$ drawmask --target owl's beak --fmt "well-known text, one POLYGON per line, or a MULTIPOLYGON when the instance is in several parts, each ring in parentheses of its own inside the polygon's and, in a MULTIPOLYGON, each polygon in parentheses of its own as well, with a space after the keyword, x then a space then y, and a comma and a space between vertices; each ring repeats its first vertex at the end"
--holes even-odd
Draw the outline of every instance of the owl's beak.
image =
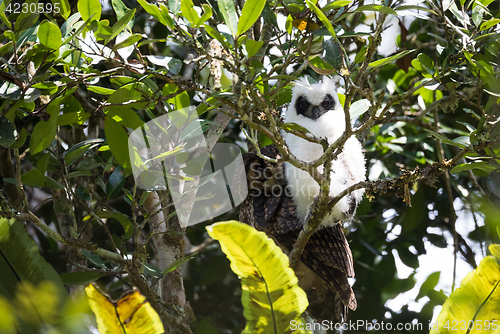
POLYGON ((321 112, 318 106, 313 106, 311 118, 314 120, 316 120, 321 116, 321 112))

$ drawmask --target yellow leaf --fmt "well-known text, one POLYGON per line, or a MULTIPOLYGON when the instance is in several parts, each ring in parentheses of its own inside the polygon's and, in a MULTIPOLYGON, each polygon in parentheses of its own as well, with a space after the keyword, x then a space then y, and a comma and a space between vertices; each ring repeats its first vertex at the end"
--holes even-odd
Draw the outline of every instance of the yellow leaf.
POLYGON ((134 290, 129 291, 117 301, 111 301, 109 297, 101 292, 93 283, 84 288, 89 299, 89 304, 97 319, 98 329, 101 334, 122 334, 126 333, 143 334, 160 334, 165 332, 161 321, 157 313, 139 292, 134 290))
POLYGON ((268 238, 265 233, 259 232, 251 226, 235 221, 227 221, 208 226, 207 230, 210 236, 221 243, 221 248, 231 262, 231 270, 240 277, 242 286, 242 303, 244 307, 244 315, 247 321, 245 329, 242 333, 288 333, 293 320, 297 320, 307 307, 308 303, 305 292, 299 287, 297 279, 293 271, 288 265, 288 258, 274 242, 273 240, 268 238))
POLYGON ((495 257, 491 256, 487 256, 481 262, 478 268, 468 274, 462 281, 460 287, 451 294, 444 304, 436 322, 430 332, 430 334, 474 334, 499 333, 500 327, 498 320, 500 317, 500 310, 498 306, 500 301, 500 267, 495 257))

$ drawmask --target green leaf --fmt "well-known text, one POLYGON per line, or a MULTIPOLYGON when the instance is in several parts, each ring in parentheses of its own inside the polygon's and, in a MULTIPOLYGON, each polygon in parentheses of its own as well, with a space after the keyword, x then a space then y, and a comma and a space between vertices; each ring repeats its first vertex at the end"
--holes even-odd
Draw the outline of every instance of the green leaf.
POLYGON ((317 73, 323 75, 328 75, 333 73, 334 72, 334 68, 328 63, 322 59, 318 56, 311 56, 308 60, 309 66, 317 73))
POLYGON ((500 319, 500 310, 498 307, 498 301, 500 298, 500 268, 496 259, 492 256, 487 256, 481 262, 478 268, 468 274, 462 281, 459 288, 454 291, 445 302, 436 320, 437 326, 431 329, 430 334, 452 334, 481 333, 498 332, 495 330, 491 331, 492 320, 496 319, 500 319), (484 327, 488 321, 491 326, 487 329, 479 330, 476 325, 474 331, 469 331, 466 325, 461 328, 451 324, 460 324, 462 321, 475 325, 479 323, 484 327))
POLYGON ((114 93, 116 90, 104 87, 90 85, 86 87, 88 90, 94 92, 98 94, 106 95, 110 95, 114 93))
POLYGON ((310 133, 310 131, 304 127, 296 123, 292 122, 288 122, 282 124, 281 128, 285 130, 293 130, 300 131, 306 133, 310 133))
POLYGON ((441 140, 443 143, 461 148, 465 148, 463 147, 467 146, 459 143, 457 143, 449 139, 445 136, 442 134, 436 132, 429 129, 425 129, 423 130, 429 133, 433 136, 441 140))
POLYGON ((266 3, 266 0, 247 0, 244 4, 238 23, 237 30, 237 35, 241 35, 247 31, 257 20, 259 18, 266 3))
POLYGON ((37 187, 41 188, 45 186, 44 177, 43 173, 40 170, 36 169, 32 169, 27 172, 22 174, 21 179, 21 183, 22 181, 23 185, 37 187))
POLYGON ((486 186, 487 184, 488 189, 498 197, 500 198, 500 172, 497 171, 489 174, 486 181, 486 186))
POLYGON ((387 14, 398 15, 398 13, 393 9, 392 8, 380 5, 372 4, 367 5, 360 6, 353 12, 366 11, 375 11, 387 14))
POLYGON ((489 173, 490 172, 494 170, 494 167, 489 164, 490 163, 484 162, 471 162, 473 163, 468 163, 460 164, 451 169, 450 173, 453 174, 465 171, 476 169, 482 170, 489 173))
POLYGON ((100 256, 89 251, 84 249, 82 249, 82 254, 87 258, 93 263, 98 266, 102 268, 106 268, 106 266, 100 257, 100 256))
POLYGON ((33 130, 30 141, 30 153, 33 155, 42 151, 48 147, 52 142, 55 137, 57 129, 57 125, 58 117, 60 109, 60 102, 65 97, 60 97, 55 99, 50 102, 46 109, 46 113, 50 115, 50 117, 48 121, 41 120, 36 124, 33 130))
POLYGON ((221 0, 217 1, 219 9, 224 19, 224 22, 231 32, 231 33, 234 38, 237 34, 238 29, 237 31, 238 18, 237 18, 233 0, 221 0))
POLYGON ((492 27, 496 26, 500 23, 500 19, 496 18, 493 18, 481 24, 480 29, 480 31, 486 30, 492 27))
POLYGON ((192 0, 182 0, 181 3, 181 10, 184 17, 185 18, 189 21, 192 27, 195 27, 198 22, 200 18, 197 12, 194 8, 194 4, 193 4, 192 0))
POLYGON ((425 69, 428 73, 432 75, 435 73, 434 68, 434 64, 432 60, 427 54, 421 53, 417 56, 417 58, 420 63, 425 69))
POLYGON ((351 0, 337 0, 327 4, 327 5, 322 8, 322 11, 325 12, 331 9, 334 9, 347 6, 348 5, 353 1, 351 0))
POLYGON ((168 2, 168 6, 174 15, 176 15, 179 13, 181 5, 181 0, 169 0, 168 2))
POLYGON ((415 51, 416 50, 407 50, 399 53, 393 56, 385 58, 369 63, 368 68, 375 69, 386 65, 411 53, 415 51))
POLYGON ((5 117, 1 117, 0 120, 0 145, 5 146, 3 147, 8 147, 16 141, 16 130, 13 124, 5 117))
POLYGON ((128 24, 131 21, 135 14, 136 10, 132 9, 115 23, 112 28, 112 35, 105 41, 105 45, 106 44, 117 36, 128 24))
POLYGON ((176 260, 171 264, 163 271, 163 275, 165 275, 179 267, 186 263, 190 260, 195 258, 198 254, 198 252, 195 252, 195 253, 188 255, 185 256, 176 260))
POLYGON ((475 25, 479 27, 486 11, 485 10, 485 9, 480 6, 477 6, 473 8, 472 13, 472 19, 475 25))
POLYGON ((151 15, 163 25, 173 30, 174 26, 172 18, 168 16, 167 12, 160 11, 160 9, 155 5, 150 4, 148 3, 144 0, 137 0, 138 3, 145 9, 147 13, 151 15))
POLYGON ((293 271, 288 265, 288 258, 274 242, 273 240, 268 238, 265 233, 259 232, 250 226, 236 221, 227 221, 208 226, 207 230, 210 236, 220 242, 222 250, 231 262, 231 268, 235 274, 239 276, 242 286, 242 302, 244 309, 244 315, 247 321, 244 333, 289 333, 291 321, 298 319, 308 306, 306 294, 298 285, 297 279, 293 271))
POLYGON ((344 66, 344 62, 343 51, 341 46, 335 39, 331 38, 329 39, 323 39, 323 47, 325 51, 325 58, 324 56, 325 61, 332 65, 334 69, 340 69, 344 66))
POLYGON ((91 18, 95 20, 99 21, 101 17, 102 7, 99 0, 79 0, 77 6, 78 10, 81 15, 82 19, 85 21, 91 18))
POLYGON ((118 166, 113 172, 110 177, 106 186, 106 190, 107 198, 109 199, 114 197, 118 195, 122 189, 125 183, 125 181, 124 170, 122 166, 118 166))
POLYGON ((53 5, 58 7, 60 8, 60 12, 59 13, 66 21, 71 14, 71 8, 69 3, 68 0, 51 0, 53 5))
POLYGON ((323 24, 327 29, 331 36, 336 40, 337 40, 336 34, 334 29, 331 23, 325 15, 312 1, 308 0, 306 0, 306 3, 309 8, 315 13, 323 24))
POLYGON ((201 24, 202 24, 210 18, 212 17, 212 10, 210 6, 206 4, 203 4, 202 7, 203 9, 203 13, 201 17, 198 21, 196 25, 197 26, 199 26, 201 24))
MULTIPOLYGON (((44 282, 49 281, 54 285, 56 294, 60 297, 60 300, 65 300, 69 297, 58 274, 50 264, 46 262, 39 252, 38 246, 32 238, 28 234, 24 227, 14 219, 8 220, 4 218, 0 218, 0 294, 4 295, 8 300, 13 300, 18 289, 18 285, 21 281, 29 283, 36 286, 44 282)), ((46 314, 41 309, 41 314, 46 314)))
POLYGON ((350 110, 350 114, 351 120, 355 120, 356 119, 363 114, 369 109, 370 105, 369 101, 367 99, 363 99, 355 102, 351 105, 350 110))
POLYGON ((66 113, 58 117, 57 125, 62 126, 76 124, 74 123, 82 124, 89 118, 91 114, 80 111, 76 112, 66 113))
POLYGON ((134 130, 139 127, 143 124, 142 120, 140 118, 134 110, 123 106, 111 106, 106 108, 106 116, 112 118, 119 124, 123 126, 134 130))
POLYGON ((152 63, 159 66, 165 67, 171 72, 175 74, 179 73, 182 67, 182 61, 176 58, 166 56, 148 55, 144 56, 152 63))
POLYGON ((439 281, 440 276, 441 272, 432 272, 427 278, 421 286, 418 294, 415 300, 417 301, 421 298, 427 296, 436 286, 439 281))
POLYGON ((40 24, 37 35, 41 44, 50 49, 54 50, 58 49, 61 45, 62 36, 59 27, 53 23, 47 20, 45 20, 40 24))
POLYGON ((99 218, 103 218, 110 219, 108 218, 116 219, 122 226, 124 230, 124 241, 128 240, 133 234, 133 227, 132 223, 128 217, 122 213, 113 211, 100 211, 96 213, 99 218))
POLYGON ((128 136, 126 132, 123 127, 119 124, 111 117, 106 117, 104 128, 107 142, 110 148, 111 152, 120 165, 121 165, 125 168, 129 168, 131 167, 128 149, 128 136))
POLYGON ((87 284, 96 280, 101 277, 106 276, 105 274, 99 273, 79 271, 77 272, 73 272, 65 273, 60 275, 62 281, 64 285, 82 285, 87 284))
POLYGON ((230 49, 230 47, 226 40, 220 32, 214 28, 206 24, 205 23, 204 27, 207 33, 213 38, 220 42, 226 49, 230 49))
POLYGON ((263 44, 263 41, 257 41, 250 39, 249 39, 245 41, 245 48, 247 52, 247 57, 250 58, 255 55, 259 51, 263 44))

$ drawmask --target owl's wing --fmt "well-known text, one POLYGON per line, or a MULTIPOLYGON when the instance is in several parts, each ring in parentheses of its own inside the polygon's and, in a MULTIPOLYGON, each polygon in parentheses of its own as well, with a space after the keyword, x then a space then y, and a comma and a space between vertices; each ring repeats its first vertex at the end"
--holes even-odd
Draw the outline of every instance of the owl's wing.
MULTIPOLYGON (((322 228, 312 235, 302 254, 301 263, 296 271, 300 286, 307 292, 310 304, 308 310, 313 317, 337 322, 346 321, 347 309, 356 309, 356 299, 347 279, 354 276, 352 256, 349 246, 339 223, 333 227, 322 228)), ((274 239, 284 252, 288 255, 297 239, 302 227, 302 222, 298 219, 293 199, 287 189, 287 184, 281 161, 276 163, 260 158, 254 151, 243 155, 248 185, 248 195, 240 209, 240 221, 253 226, 257 229, 265 232, 274 239)), ((260 150, 263 155, 276 160, 281 158, 275 146, 268 146, 260 150)))

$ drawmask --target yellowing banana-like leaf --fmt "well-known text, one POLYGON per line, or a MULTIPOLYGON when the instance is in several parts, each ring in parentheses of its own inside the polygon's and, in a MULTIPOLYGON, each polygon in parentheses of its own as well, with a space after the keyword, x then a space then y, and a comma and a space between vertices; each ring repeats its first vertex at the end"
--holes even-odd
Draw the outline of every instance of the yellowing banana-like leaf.
MULTIPOLYGON (((462 281, 460 287, 451 294, 444 304, 435 324, 430 330, 430 334, 487 334, 500 333, 500 268, 497 257, 491 256, 487 256, 481 262, 478 268, 468 274, 462 281)), ((490 252, 495 255, 499 254, 497 251, 499 245, 490 245, 490 252)))
POLYGON ((222 250, 231 262, 231 269, 241 278, 242 290, 242 303, 244 307, 244 315, 247 321, 244 333, 273 333, 277 334, 290 333, 290 324, 292 320, 298 319, 308 306, 306 294, 298 285, 298 281, 293 271, 288 265, 288 258, 275 243, 262 232, 259 232, 250 226, 236 221, 228 221, 211 225, 207 227, 209 235, 220 242, 222 250))
POLYGON ((117 301, 111 301, 108 296, 104 295, 93 283, 84 288, 89 299, 89 304, 97 319, 98 329, 101 334, 123 334, 127 333, 134 334, 160 334, 165 332, 161 321, 157 313, 139 292, 132 290, 124 295, 117 301))

